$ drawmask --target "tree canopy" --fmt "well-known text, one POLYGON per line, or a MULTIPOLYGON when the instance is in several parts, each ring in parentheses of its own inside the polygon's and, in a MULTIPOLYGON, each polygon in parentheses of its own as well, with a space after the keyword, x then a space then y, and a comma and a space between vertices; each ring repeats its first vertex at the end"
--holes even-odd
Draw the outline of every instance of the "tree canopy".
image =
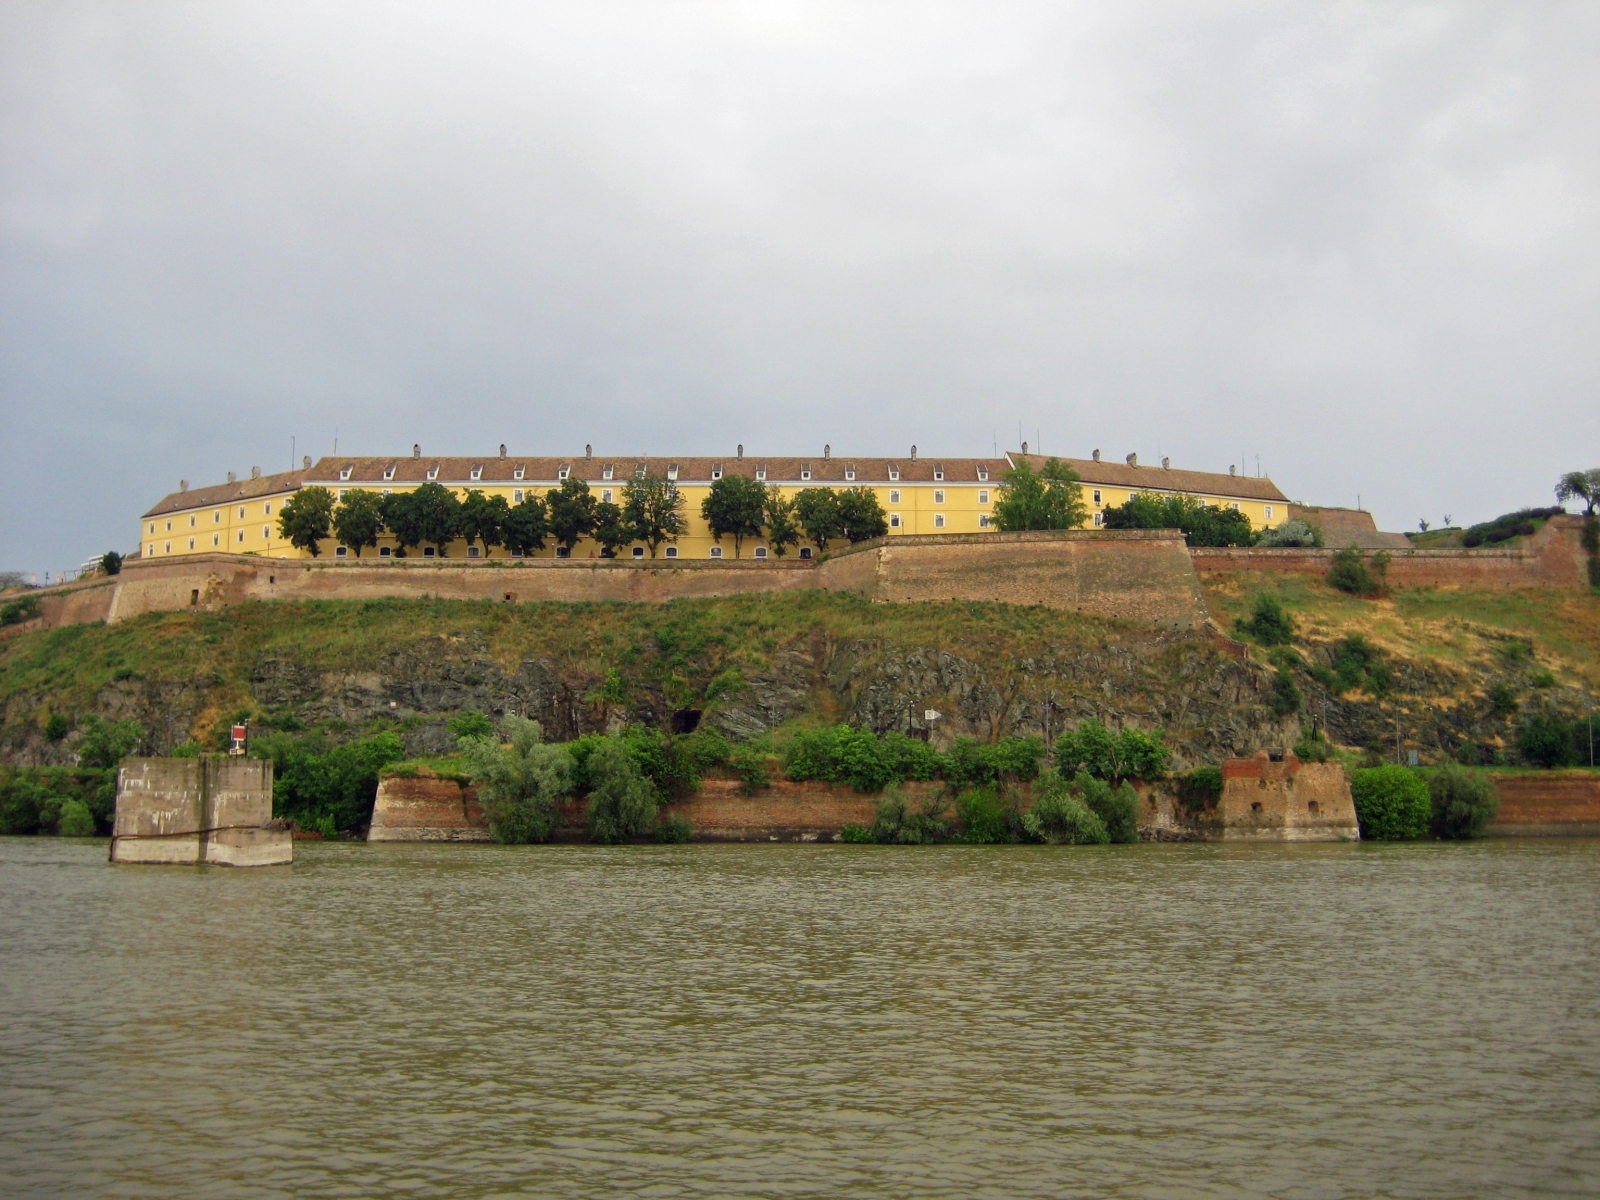
POLYGON ((359 559, 363 547, 376 547, 379 534, 384 527, 382 497, 370 491, 355 489, 349 491, 334 511, 332 519, 332 531, 341 544, 353 550, 359 559))
POLYGON ((569 475, 558 488, 548 492, 545 498, 550 533, 569 554, 580 540, 595 530, 597 519, 597 502, 585 481, 569 475))
POLYGON ((510 508, 506 516, 503 529, 504 543, 511 554, 522 555, 544 548, 546 536, 550 533, 548 513, 543 499, 530 493, 518 504, 510 508))
POLYGON ((839 507, 839 497, 830 487, 805 488, 794 499, 795 515, 806 536, 820 552, 826 552, 830 542, 843 536, 843 529, 839 507))
POLYGON ((837 507, 840 534, 853 544, 887 535, 887 515, 878 500, 875 492, 866 486, 843 490, 838 496, 837 507))
POLYGON ((701 506, 702 517, 707 521, 714 539, 719 542, 725 536, 733 537, 736 558, 740 556, 743 538, 759 537, 763 526, 767 501, 767 490, 764 484, 752 478, 738 475, 725 475, 713 483, 701 506))
POLYGON ((296 548, 308 552, 315 558, 320 555, 320 541, 330 535, 334 498, 328 488, 312 485, 301 489, 285 500, 280 508, 278 520, 279 534, 296 548))
POLYGON ((789 548, 796 546, 800 540, 801 532, 795 509, 794 502, 783 497, 777 485, 768 485, 764 514, 768 543, 774 555, 778 557, 785 556, 789 548))
POLYGON ((462 533, 462 506, 452 490, 434 482, 426 482, 409 494, 422 542, 435 545, 441 558, 446 556, 448 544, 462 533))
POLYGON ((665 541, 674 541, 686 532, 687 524, 684 514, 686 501, 674 482, 663 478, 649 477, 630 481, 623 487, 622 508, 625 522, 631 533, 630 539, 645 542, 652 558, 656 557, 659 546, 665 541))
POLYGON ((486 552, 495 546, 503 544, 506 523, 510 515, 510 506, 503 495, 486 496, 481 490, 469 489, 461 505, 460 516, 460 530, 470 547, 475 540, 482 542, 486 552))
POLYGON ((1574 499, 1584 502, 1586 515, 1593 515, 1600 504, 1600 468, 1595 468, 1585 471, 1572 471, 1562 476, 1555 488, 1556 496, 1563 504, 1574 499))
POLYGON ((1036 474, 1029 459, 1022 459, 1003 475, 994 510, 994 522, 1001 531, 1060 530, 1076 528, 1086 523, 1089 513, 1079 483, 1081 476, 1070 466, 1052 458, 1036 474))
POLYGON ((591 535, 607 557, 614 557, 617 551, 634 541, 633 532, 626 520, 622 508, 612 501, 601 501, 595 507, 595 524, 591 535))
POLYGON ((1104 527, 1115 529, 1181 529, 1190 546, 1248 546, 1254 544, 1256 536, 1247 516, 1239 509, 1214 506, 1187 495, 1142 492, 1132 495, 1123 505, 1107 507, 1104 512, 1104 527))

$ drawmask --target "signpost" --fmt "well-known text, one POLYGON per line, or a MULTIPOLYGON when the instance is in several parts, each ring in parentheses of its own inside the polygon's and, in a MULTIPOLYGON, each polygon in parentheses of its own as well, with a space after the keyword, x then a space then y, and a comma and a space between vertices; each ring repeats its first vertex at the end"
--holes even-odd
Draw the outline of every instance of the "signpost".
POLYGON ((231 725, 231 732, 229 754, 233 756, 243 756, 247 753, 248 727, 245 723, 231 725))

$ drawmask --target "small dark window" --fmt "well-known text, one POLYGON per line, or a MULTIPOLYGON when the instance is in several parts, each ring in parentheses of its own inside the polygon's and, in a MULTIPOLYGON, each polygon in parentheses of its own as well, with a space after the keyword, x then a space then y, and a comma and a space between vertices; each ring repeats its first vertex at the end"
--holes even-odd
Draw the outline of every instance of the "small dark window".
POLYGON ((694 732, 697 728, 701 719, 701 710, 686 708, 675 711, 672 717, 672 727, 674 734, 686 734, 694 732))
POLYGON ((275 584, 275 575, 269 575, 269 584, 275 584))
POLYGON ((505 592, 503 595, 503 601, 509 603, 514 602, 514 593, 510 592, 505 592))
POLYGON ((191 592, 191 606, 197 606, 199 602, 200 594, 198 589, 193 589, 191 592))
POLYGON ((1251 807, 1252 813, 1260 813, 1263 807, 1261 802, 1252 802, 1251 807))
POLYGON ((801 547, 799 551, 799 557, 802 559, 812 559, 812 549, 809 547, 801 547))
POLYGON ((566 546, 558 546, 556 549, 556 557, 560 559, 570 558, 570 548, 566 546))
POLYGON ((1307 802, 1308 812, 1312 814, 1317 814, 1319 811, 1319 805, 1317 801, 1313 800, 1307 802))

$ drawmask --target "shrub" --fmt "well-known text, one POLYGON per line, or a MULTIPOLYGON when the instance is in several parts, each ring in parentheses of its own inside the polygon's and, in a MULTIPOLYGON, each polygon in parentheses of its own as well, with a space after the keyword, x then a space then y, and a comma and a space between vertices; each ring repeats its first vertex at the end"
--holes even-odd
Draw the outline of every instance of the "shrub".
POLYGON ((1263 593, 1255 596, 1251 616, 1237 621, 1235 628, 1266 646, 1288 645, 1292 640, 1295 632, 1294 620, 1276 597, 1263 593))
POLYGON ((1282 717, 1299 711, 1304 699, 1303 695, 1286 666, 1280 666, 1274 676, 1271 706, 1275 715, 1282 717))
POLYGON ((1007 815, 996 792, 991 788, 977 788, 963 793, 957 797, 955 805, 961 840, 970 844, 993 844, 1010 840, 1007 815))
POLYGON ((1167 772, 1170 756, 1164 745, 1164 733, 1159 727, 1147 733, 1127 726, 1115 736, 1097 721, 1087 720, 1057 740, 1055 760, 1058 773, 1069 778, 1083 771, 1098 779, 1111 780, 1126 778, 1155 779, 1163 778, 1167 772))
POLYGON ((84 722, 84 738, 79 748, 79 762, 80 766, 107 769, 115 769, 122 759, 133 752, 146 735, 143 727, 131 719, 108 723, 97 715, 90 715, 84 722))
POLYGON ((501 843, 546 842, 556 826, 561 800, 573 793, 573 758, 564 746, 543 744, 540 723, 511 715, 504 722, 511 739, 509 749, 486 736, 462 736, 461 743, 466 766, 487 818, 491 834, 501 843))
POLYGON ((1023 817, 1023 829, 1031 839, 1052 844, 1105 844, 1110 838, 1104 823, 1072 789, 1072 785, 1058 774, 1045 775, 1038 786, 1036 803, 1023 817))
POLYGON ((1319 728, 1313 726, 1310 730, 1304 731, 1292 748, 1295 756, 1304 762, 1327 762, 1333 755, 1333 749, 1319 728))
POLYGON ((1176 528, 1183 531, 1189 546, 1249 546, 1255 543, 1256 536, 1247 516, 1236 509, 1210 505, 1191 496, 1136 493, 1120 506, 1108 506, 1103 513, 1104 527, 1113 529, 1158 528, 1176 528))
POLYGON ((1546 669, 1538 669, 1533 672, 1530 678, 1531 686, 1537 689, 1546 689, 1555 686, 1555 677, 1552 672, 1546 669))
POLYGON ((839 840, 846 843, 861 844, 870 844, 874 840, 870 830, 858 824, 852 823, 847 823, 842 826, 839 836, 839 840))
POLYGON ((1533 715, 1520 725, 1516 734, 1516 749, 1523 759, 1531 764, 1548 769, 1579 764, 1587 760, 1587 755, 1578 749, 1586 739, 1586 732, 1581 724, 1567 721, 1557 714, 1550 712, 1541 712, 1533 715))
POLYGON ((1203 765, 1195 768, 1180 778, 1178 795, 1186 810, 1192 815, 1214 807, 1220 799, 1224 786, 1224 779, 1221 769, 1214 765, 1203 765))
POLYGON ((1463 546, 1468 548, 1499 543, 1518 536, 1527 536, 1536 532, 1539 524, 1549 517, 1561 514, 1564 510, 1560 506, 1554 507, 1521 510, 1503 515, 1492 520, 1468 527, 1463 536, 1463 546))
POLYGON ((685 816, 672 814, 661 819, 656 826, 656 840, 663 844, 684 844, 691 840, 693 829, 692 824, 685 816))
POLYGON ((492 737, 494 733, 493 723, 488 715, 477 711, 464 711, 451 716, 446 723, 447 730, 458 743, 468 738, 484 739, 492 737))
POLYGON ((1497 716, 1506 717, 1517 709, 1518 703, 1516 690, 1506 681, 1500 681, 1492 685, 1488 693, 1489 700, 1497 716))
POLYGON ((329 747, 318 733, 299 739, 285 733, 274 733, 257 746, 257 752, 274 763, 273 815, 292 819, 303 828, 331 829, 336 833, 351 832, 369 823, 381 770, 404 757, 404 746, 397 733, 386 731, 368 738, 329 747))
POLYGON ((20 771, 11 775, 0 790, 0 835, 26 835, 39 833, 41 824, 41 812, 51 797, 51 792, 32 771, 20 771))
POLYGON ((1323 537, 1319 529, 1298 518, 1283 521, 1279 526, 1263 531, 1255 544, 1265 547, 1319 547, 1324 544, 1323 537))
POLYGON ((1351 787, 1362 838, 1370 840, 1408 840, 1423 837, 1428 832, 1432 819, 1432 803, 1428 786, 1418 774, 1404 767, 1386 765, 1356 770, 1353 775, 1351 787))
POLYGON ((1482 837, 1486 827, 1498 812, 1499 800, 1494 784, 1485 772, 1470 770, 1458 764, 1446 762, 1434 772, 1428 782, 1432 806, 1432 831, 1436 837, 1448 839, 1472 839, 1482 837))
POLYGON ((1073 781, 1072 787, 1087 806, 1102 822, 1110 843, 1132 843, 1138 841, 1138 820, 1144 807, 1132 786, 1124 780, 1114 789, 1106 782, 1095 779, 1081 772, 1073 781))
POLYGON ((964 738, 957 739, 940 764, 942 776, 956 788, 993 786, 1005 781, 1025 782, 1036 777, 1045 752, 1043 740, 1032 736, 1025 738, 1006 738, 987 744, 964 738))
POLYGON ((945 814, 945 804, 939 797, 931 797, 914 811, 896 788, 888 788, 877 806, 870 834, 873 841, 888 844, 929 844, 943 840, 950 835, 950 824, 945 814))
POLYGON ((96 822, 88 807, 81 800, 74 798, 66 801, 62 804, 57 824, 57 835, 72 837, 92 837, 96 831, 96 822))
POLYGON ((53 742, 61 740, 70 730, 71 724, 67 717, 63 714, 52 712, 46 721, 44 732, 47 739, 53 742))
POLYGON ((589 755, 586 764, 589 785, 589 822, 595 841, 614 843, 638 836, 647 830, 655 820, 659 803, 656 785, 643 773, 632 755, 620 739, 602 739, 589 755))
POLYGON ((729 766, 737 774, 741 781, 741 795, 749 796, 770 786, 771 780, 767 756, 747 749, 740 749, 729 758, 729 766))
POLYGON ((1336 642, 1332 648, 1334 689, 1342 692, 1364 687, 1376 697, 1383 698, 1392 691, 1394 684, 1392 671, 1380 651, 1358 632, 1336 642))
POLYGON ((1375 596, 1382 590, 1379 579, 1367 565, 1359 547, 1349 546, 1334 553, 1327 580, 1330 585, 1349 594, 1364 596, 1375 596))
POLYGON ((7 626, 21 623, 39 616, 41 609, 41 599, 37 596, 24 596, 0 606, 0 626, 7 626))

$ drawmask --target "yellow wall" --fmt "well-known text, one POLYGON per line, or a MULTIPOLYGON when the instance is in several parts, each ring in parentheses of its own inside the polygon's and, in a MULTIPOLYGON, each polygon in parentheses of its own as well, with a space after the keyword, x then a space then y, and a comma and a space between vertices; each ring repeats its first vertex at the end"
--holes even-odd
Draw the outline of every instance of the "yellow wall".
MULTIPOLYGON (((206 552, 252 553, 287 558, 309 557, 278 536, 277 520, 284 500, 293 493, 286 492, 218 506, 212 505, 146 519, 141 525, 141 553, 154 558, 206 552)), ((999 496, 997 482, 866 483, 890 518, 890 536, 975 533, 987 528, 999 496)), ((677 557, 706 559, 717 544, 700 515, 701 503, 710 491, 710 484, 681 484, 689 533, 676 541, 677 557)), ((1287 504, 1203 497, 1211 503, 1237 504, 1257 529, 1279 524, 1287 517, 1287 504)), ((1084 497, 1092 515, 1128 500, 1131 490, 1083 484, 1084 497)), ((502 495, 510 505, 521 495, 543 495, 557 485, 542 483, 520 485, 485 483, 479 487, 487 495, 502 495)), ((591 483, 591 490, 599 500, 610 490, 613 502, 620 503, 625 480, 591 483)), ((393 535, 380 535, 378 550, 364 549, 362 558, 381 557, 383 549, 395 550, 393 535)), ((573 549, 574 558, 599 557, 599 547, 586 540, 573 549)), ((328 486, 335 496, 356 487, 372 491, 412 490, 352 484, 328 486)), ((467 559, 468 544, 460 539, 448 547, 448 558, 467 559)), ((741 554, 756 558, 756 548, 768 546, 765 539, 746 539, 741 554)), ((339 557, 336 539, 324 540, 321 557, 339 557)), ((806 485, 778 484, 783 495, 793 499, 806 485)), ((731 537, 721 543, 723 558, 735 556, 731 537)), ((511 557, 502 546, 489 552, 488 557, 503 559, 511 557)), ((556 557, 553 543, 532 557, 556 557)), ((461 485, 449 485, 459 498, 468 489, 461 485)), ((412 557, 425 557, 425 549, 412 549, 412 557)))

